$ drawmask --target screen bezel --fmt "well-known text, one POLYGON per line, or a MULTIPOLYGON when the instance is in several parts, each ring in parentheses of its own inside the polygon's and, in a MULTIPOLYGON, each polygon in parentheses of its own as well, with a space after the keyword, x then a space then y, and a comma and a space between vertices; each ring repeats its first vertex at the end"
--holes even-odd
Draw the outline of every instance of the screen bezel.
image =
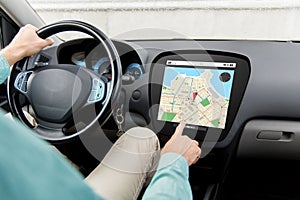
MULTIPOLYGON (((173 134, 178 123, 172 122, 167 122, 158 120, 158 106, 152 106, 160 103, 160 99, 165 67, 170 67, 166 64, 167 60, 177 60, 190 61, 211 62, 236 63, 236 67, 234 71, 234 77, 231 90, 229 106, 227 112, 227 118, 224 129, 217 128, 215 129, 220 129, 221 134, 219 138, 219 141, 223 140, 229 132, 234 120, 241 102, 243 96, 249 79, 250 73, 250 62, 248 58, 244 56, 237 54, 226 52, 211 51, 195 50, 178 50, 180 51, 165 52, 158 55, 153 62, 150 73, 150 85, 149 89, 150 95, 150 107, 152 107, 150 112, 151 120, 151 124, 154 130, 158 133, 171 136, 173 134)), ((198 139, 203 140, 209 127, 193 125, 188 127, 192 129, 197 129, 197 132, 200 133, 198 139)))

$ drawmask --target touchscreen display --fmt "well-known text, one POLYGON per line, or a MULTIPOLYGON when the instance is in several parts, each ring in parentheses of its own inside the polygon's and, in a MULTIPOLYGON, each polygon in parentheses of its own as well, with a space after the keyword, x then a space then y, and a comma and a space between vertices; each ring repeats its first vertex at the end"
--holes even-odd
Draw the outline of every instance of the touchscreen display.
POLYGON ((170 122, 179 122, 184 120, 188 124, 200 126, 220 128, 224 130, 226 121, 228 108, 230 101, 230 97, 236 65, 236 63, 206 62, 174 60, 167 60, 167 62, 164 70, 158 115, 158 120, 170 122))

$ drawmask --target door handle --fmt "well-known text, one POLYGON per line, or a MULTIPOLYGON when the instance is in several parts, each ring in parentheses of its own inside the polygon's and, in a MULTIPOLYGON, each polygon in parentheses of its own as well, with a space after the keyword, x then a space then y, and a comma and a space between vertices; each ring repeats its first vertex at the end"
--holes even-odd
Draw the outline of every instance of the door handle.
POLYGON ((270 141, 274 141, 291 142, 293 140, 295 133, 291 132, 281 131, 276 131, 262 130, 264 131, 260 131, 257 135, 257 139, 259 140, 270 141))

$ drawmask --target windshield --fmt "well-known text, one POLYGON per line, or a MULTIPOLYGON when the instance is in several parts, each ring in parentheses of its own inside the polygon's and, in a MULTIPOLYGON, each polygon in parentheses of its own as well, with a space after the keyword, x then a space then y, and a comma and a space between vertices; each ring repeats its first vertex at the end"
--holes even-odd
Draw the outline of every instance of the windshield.
POLYGON ((193 39, 228 39, 275 40, 300 40, 300 29, 298 25, 300 20, 300 0, 287 0, 283 1, 279 0, 86 0, 82 1, 72 0, 27 0, 46 23, 55 22, 64 19, 76 19, 91 23, 111 37, 117 39, 172 39, 176 38, 193 39))

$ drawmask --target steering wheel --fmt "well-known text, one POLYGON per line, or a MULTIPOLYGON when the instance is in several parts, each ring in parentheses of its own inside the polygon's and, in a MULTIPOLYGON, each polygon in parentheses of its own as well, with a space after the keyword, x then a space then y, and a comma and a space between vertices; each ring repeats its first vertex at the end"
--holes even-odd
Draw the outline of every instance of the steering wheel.
POLYGON ((45 26, 38 31, 38 35, 42 38, 46 38, 61 32, 70 31, 78 31, 89 35, 99 42, 105 49, 111 69, 111 78, 109 79, 93 72, 89 69, 84 67, 80 67, 70 64, 59 64, 57 56, 57 47, 51 54, 51 58, 43 58, 43 53, 46 54, 46 48, 31 58, 27 57, 15 64, 12 69, 10 78, 8 80, 8 94, 9 104, 13 115, 21 120, 25 124, 36 131, 38 135, 44 139, 51 141, 58 141, 70 139, 82 133, 92 126, 97 121, 102 123, 109 117, 112 112, 112 106, 117 98, 120 88, 120 80, 122 69, 120 59, 117 51, 111 40, 101 31, 92 25, 78 21, 63 21, 45 26), (30 105, 34 113, 36 125, 31 123, 23 110, 25 105, 30 105), (93 111, 93 117, 87 116, 86 113, 90 113, 92 107, 93 111), (42 59, 47 60, 40 65, 38 61, 42 59))

